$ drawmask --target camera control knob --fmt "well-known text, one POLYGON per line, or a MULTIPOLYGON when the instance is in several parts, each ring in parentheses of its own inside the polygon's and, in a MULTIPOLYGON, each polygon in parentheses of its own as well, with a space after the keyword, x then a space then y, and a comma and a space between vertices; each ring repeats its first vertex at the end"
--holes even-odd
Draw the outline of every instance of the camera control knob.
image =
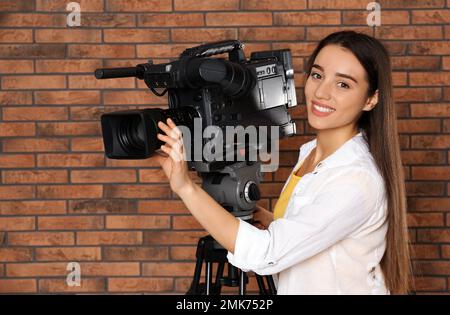
POLYGON ((250 202, 260 200, 260 192, 258 187, 255 182, 251 181, 249 181, 245 186, 244 191, 244 195, 247 202, 250 202))

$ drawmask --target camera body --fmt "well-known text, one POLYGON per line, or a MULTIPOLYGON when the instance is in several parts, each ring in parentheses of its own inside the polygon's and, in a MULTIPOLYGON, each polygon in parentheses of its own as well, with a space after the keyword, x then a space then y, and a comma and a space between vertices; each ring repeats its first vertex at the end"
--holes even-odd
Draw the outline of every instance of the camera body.
MULTIPOLYGON (((159 121, 165 121, 169 117, 178 125, 186 126, 190 130, 194 131, 194 119, 200 119, 201 131, 211 125, 224 130, 228 126, 267 126, 278 126, 280 131, 276 136, 280 138, 295 135, 296 129, 287 109, 297 105, 292 58, 289 50, 281 50, 257 52, 252 53, 250 59, 246 59, 243 50, 243 44, 235 40, 207 44, 187 49, 181 54, 178 60, 162 64, 154 64, 151 60, 147 63, 128 68, 99 69, 94 73, 98 79, 125 77, 136 77, 143 80, 152 92, 160 97, 168 93, 168 109, 151 108, 140 110, 129 110, 107 113, 101 116, 102 130, 106 156, 113 159, 143 159, 148 157, 163 144, 156 136, 159 131, 157 125, 159 121), (210 57, 228 52, 228 59, 210 57)), ((257 147, 258 143, 244 143, 243 147, 257 147)), ((219 161, 214 168, 218 168, 227 164, 219 161)), ((266 136, 269 140, 273 138, 269 130, 266 136)), ((202 145, 211 140, 202 138, 202 145)))

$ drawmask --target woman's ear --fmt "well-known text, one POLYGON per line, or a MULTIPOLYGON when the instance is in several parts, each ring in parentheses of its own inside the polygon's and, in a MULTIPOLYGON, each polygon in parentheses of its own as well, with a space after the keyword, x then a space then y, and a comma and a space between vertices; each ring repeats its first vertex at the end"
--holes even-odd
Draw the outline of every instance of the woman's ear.
POLYGON ((363 109, 363 111, 369 111, 373 109, 378 103, 378 89, 377 89, 372 96, 368 98, 366 104, 363 109))

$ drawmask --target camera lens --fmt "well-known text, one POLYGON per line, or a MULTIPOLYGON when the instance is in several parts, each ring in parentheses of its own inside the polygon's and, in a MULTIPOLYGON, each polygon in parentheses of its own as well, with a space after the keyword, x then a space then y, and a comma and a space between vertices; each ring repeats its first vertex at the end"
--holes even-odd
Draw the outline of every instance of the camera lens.
POLYGON ((117 137, 123 149, 127 151, 132 152, 135 150, 143 150, 145 147, 145 137, 142 119, 137 114, 128 120, 122 120, 120 125, 118 129, 118 133, 117 137))

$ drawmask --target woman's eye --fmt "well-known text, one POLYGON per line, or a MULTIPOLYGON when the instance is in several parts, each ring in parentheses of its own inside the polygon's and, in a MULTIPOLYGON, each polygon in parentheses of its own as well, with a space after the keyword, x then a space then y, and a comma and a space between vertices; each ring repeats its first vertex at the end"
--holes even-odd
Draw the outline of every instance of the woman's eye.
POLYGON ((341 87, 347 89, 351 87, 347 84, 343 82, 339 82, 338 84, 340 88, 341 87))
POLYGON ((321 75, 315 72, 314 72, 310 75, 315 79, 320 79, 321 77, 321 75))

